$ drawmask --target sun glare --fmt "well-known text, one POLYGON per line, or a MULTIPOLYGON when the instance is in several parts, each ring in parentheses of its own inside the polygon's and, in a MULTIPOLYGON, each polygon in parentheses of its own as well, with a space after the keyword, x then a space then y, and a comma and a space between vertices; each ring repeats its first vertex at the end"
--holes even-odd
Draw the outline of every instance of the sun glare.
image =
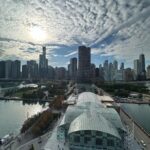
POLYGON ((31 38, 32 36, 33 40, 40 42, 41 42, 45 40, 46 40, 47 36, 46 32, 41 28, 39 27, 32 27, 30 30, 31 38))

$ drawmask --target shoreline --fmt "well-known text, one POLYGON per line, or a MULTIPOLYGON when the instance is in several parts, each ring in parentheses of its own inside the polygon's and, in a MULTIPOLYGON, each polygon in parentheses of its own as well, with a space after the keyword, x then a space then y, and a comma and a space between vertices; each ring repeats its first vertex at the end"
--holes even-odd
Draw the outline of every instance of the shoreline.
POLYGON ((4 100, 8 101, 12 101, 10 100, 17 101, 25 101, 30 102, 28 101, 33 102, 50 102, 54 99, 52 98, 47 100, 35 99, 28 99, 22 98, 16 97, 18 98, 12 97, 0 97, 0 101, 4 101, 2 100, 6 101, 4 100))

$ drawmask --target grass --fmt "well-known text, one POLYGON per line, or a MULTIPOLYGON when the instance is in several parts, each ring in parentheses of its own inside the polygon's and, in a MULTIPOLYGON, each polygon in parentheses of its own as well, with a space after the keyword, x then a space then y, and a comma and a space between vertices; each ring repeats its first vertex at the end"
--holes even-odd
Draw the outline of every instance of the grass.
POLYGON ((28 93, 29 94, 37 90, 38 89, 28 89, 25 91, 18 91, 14 93, 13 93, 12 97, 17 97, 22 98, 24 93, 28 93))

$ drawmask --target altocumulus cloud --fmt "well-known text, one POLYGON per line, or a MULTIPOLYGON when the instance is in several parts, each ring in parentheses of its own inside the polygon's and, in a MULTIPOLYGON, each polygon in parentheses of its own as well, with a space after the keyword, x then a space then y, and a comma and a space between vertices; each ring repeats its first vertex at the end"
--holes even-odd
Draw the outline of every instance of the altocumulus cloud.
MULTIPOLYGON (((121 61, 124 59, 129 63, 143 51, 146 55, 147 59, 150 58, 150 14, 150 0, 111 0, 107 1, 103 0, 49 0, 0 0, 0 53, 1 59, 17 59, 15 58, 26 60, 33 59, 37 60, 42 45, 47 45, 48 51, 49 62, 59 66, 66 63, 70 57, 76 56, 77 47, 82 44, 84 44, 93 48, 92 54, 96 56, 96 57, 111 56, 121 61), (47 38, 41 42, 37 42, 32 39, 30 35, 30 29, 34 27, 39 27, 47 33, 47 38), (64 58, 60 61, 60 56, 64 56, 64 58)), ((96 63, 100 63, 100 61, 96 63)))

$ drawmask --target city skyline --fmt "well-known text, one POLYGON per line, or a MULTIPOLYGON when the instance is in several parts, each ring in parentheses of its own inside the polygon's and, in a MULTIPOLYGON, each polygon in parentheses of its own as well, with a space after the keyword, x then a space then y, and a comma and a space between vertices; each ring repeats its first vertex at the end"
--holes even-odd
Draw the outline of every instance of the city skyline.
POLYGON ((103 0, 97 1, 90 1, 84 2, 78 1, 74 2, 73 0, 67 1, 69 0, 56 2, 51 0, 47 1, 39 1, 35 0, 26 2, 14 0, 10 2, 5 1, 0 6, 1 11, 0 16, 1 23, 0 26, 0 52, 1 60, 12 59, 10 60, 20 59, 24 65, 27 60, 31 60, 33 59, 37 61, 40 53, 41 45, 45 45, 47 48, 47 55, 49 62, 52 66, 62 66, 62 64, 66 67, 71 57, 77 57, 77 48, 81 45, 85 45, 92 48, 92 62, 97 65, 104 62, 107 58, 109 61, 118 60, 119 63, 124 62, 127 67, 133 67, 132 60, 137 58, 142 53, 144 53, 146 57, 146 67, 150 62, 150 51, 149 49, 150 45, 149 41, 150 37, 150 30, 149 26, 150 18, 149 16, 150 12, 150 5, 147 0, 139 1, 135 0, 131 1, 123 1, 117 0, 115 4, 113 1, 105 2, 103 0))
POLYGON ((20 60, 11 61, 13 60, 0 61, 0 78, 3 79, 34 79, 38 79, 65 80, 73 80, 79 82, 83 82, 88 83, 86 82, 105 81, 126 81, 143 80, 150 79, 150 63, 146 68, 145 64, 146 60, 145 59, 145 55, 140 53, 139 57, 132 61, 134 66, 132 68, 128 67, 125 66, 124 62, 118 63, 118 60, 115 60, 112 62, 106 59, 103 63, 98 65, 98 66, 92 62, 91 57, 91 48, 83 45, 78 47, 78 57, 74 57, 70 58, 67 68, 63 67, 64 66, 59 67, 57 66, 55 67, 50 65, 46 56, 47 50, 45 46, 41 47, 42 51, 37 62, 34 60, 28 60, 25 64, 21 64, 20 60))

